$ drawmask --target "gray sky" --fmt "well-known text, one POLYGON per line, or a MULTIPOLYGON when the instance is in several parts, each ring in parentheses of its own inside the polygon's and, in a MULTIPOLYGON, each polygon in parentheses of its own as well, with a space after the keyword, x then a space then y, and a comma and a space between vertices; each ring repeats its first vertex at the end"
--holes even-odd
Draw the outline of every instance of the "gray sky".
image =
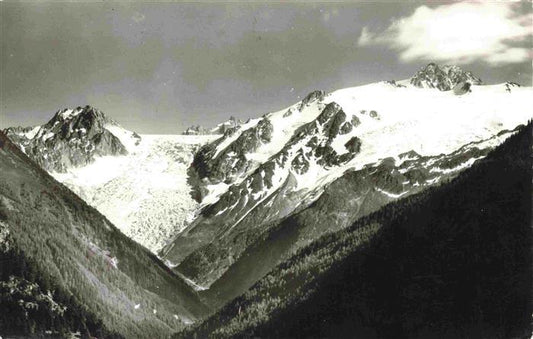
POLYGON ((513 81, 530 86, 532 81, 532 16, 531 3, 451 3, 437 2, 424 6, 418 2, 330 3, 128 3, 124 2, 88 3, 18 3, 0 2, 1 69, 1 104, 0 127, 43 124, 59 109, 90 104, 102 110, 128 128, 143 133, 178 133, 191 124, 212 126, 233 116, 245 119, 280 109, 295 102, 314 89, 332 90, 383 80, 408 78, 428 62, 454 63, 472 71, 488 84, 513 81))

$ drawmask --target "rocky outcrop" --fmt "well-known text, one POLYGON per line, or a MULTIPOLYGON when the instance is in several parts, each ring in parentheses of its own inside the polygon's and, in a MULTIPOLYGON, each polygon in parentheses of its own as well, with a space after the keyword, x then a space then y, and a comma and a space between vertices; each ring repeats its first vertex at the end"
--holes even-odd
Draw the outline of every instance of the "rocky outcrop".
POLYGON ((399 84, 394 80, 387 80, 389 81, 384 81, 384 83, 393 87, 400 88, 404 88, 407 86, 400 84, 399 84))
POLYGON ((482 83, 481 79, 477 78, 470 71, 464 71, 459 67, 454 65, 452 66, 447 65, 443 66, 439 66, 435 63, 431 63, 419 71, 411 78, 410 83, 416 87, 425 88, 435 88, 444 91, 452 90, 459 82, 468 83, 472 85, 481 85, 482 83))
MULTIPOLYGON (((104 115, 104 113, 90 106, 73 109, 64 109, 57 112, 52 119, 42 126, 31 128, 9 128, 5 130, 6 135, 14 142, 31 158, 47 171, 58 172, 65 172, 68 168, 81 166, 91 163, 96 156, 117 155, 127 154, 127 150, 118 137, 109 131, 106 126, 119 126, 116 122, 104 115)), ((139 141, 141 137, 133 132, 130 137, 139 141)))
POLYGON ((506 91, 510 93, 512 89, 513 88, 517 88, 521 87, 521 85, 517 83, 513 82, 507 82, 506 81, 505 86, 506 91))
POLYGON ((207 129, 199 125, 194 125, 189 127, 181 134, 186 135, 203 135, 210 134, 210 131, 207 129))
POLYGON ((249 169, 251 164, 246 157, 246 154, 253 152, 261 145, 272 142, 272 135, 274 127, 268 118, 263 118, 255 126, 244 131, 233 141, 225 148, 217 153, 217 147, 226 140, 232 137, 236 129, 227 130, 223 137, 219 139, 214 143, 206 145, 199 150, 195 157, 192 165, 200 180, 205 179, 212 183, 231 182, 249 169))
POLYGON ((361 140, 357 137, 352 137, 345 145, 346 149, 348 149, 350 153, 357 153, 360 151, 361 145, 361 140))
POLYGON ((301 112, 305 106, 315 101, 321 101, 323 100, 325 96, 325 92, 321 90, 315 90, 307 95, 301 102, 299 108, 301 112))
POLYGON ((214 127, 210 129, 200 125, 196 125, 190 126, 181 133, 184 135, 216 135, 220 134, 222 135, 227 133, 228 131, 237 129, 244 123, 243 121, 232 116, 231 116, 229 120, 221 123, 214 127))
POLYGON ((225 134, 228 130, 235 129, 239 127, 244 123, 243 121, 232 116, 231 116, 229 120, 225 122, 219 124, 214 128, 210 130, 210 134, 225 134))
POLYGON ((471 92, 471 88, 470 90, 471 84, 468 82, 459 82, 453 87, 453 91, 455 95, 462 95, 471 92))
MULTIPOLYGON (((222 194, 217 202, 207 207, 200 216, 163 251, 165 258, 174 263, 182 262, 177 270, 187 275, 192 273, 198 266, 202 266, 202 279, 205 270, 209 270, 209 278, 201 281, 210 283, 232 263, 233 258, 238 258, 244 249, 256 239, 267 226, 310 202, 305 203, 296 188, 298 177, 307 173, 312 165, 326 170, 342 165, 350 161, 359 153, 362 141, 355 136, 350 138, 341 154, 334 149, 333 142, 342 133, 341 128, 347 121, 347 115, 337 103, 332 102, 325 106, 316 119, 299 127, 284 147, 267 161, 262 164, 238 184, 231 185, 226 193, 222 194), (214 268, 220 273, 213 273, 214 268)), ((263 119, 255 127, 245 131, 231 144, 218 155, 212 158, 218 167, 212 167, 210 173, 232 173, 230 169, 239 169, 240 160, 245 163, 239 156, 257 148, 258 144, 269 141, 271 137, 270 121, 263 119)), ((209 165, 209 159, 222 141, 219 140, 213 144, 205 147, 196 156, 196 165, 201 159, 202 163, 209 165)))
MULTIPOLYGON (((298 250, 320 237, 343 229, 359 218, 366 216, 392 201, 417 193, 431 187, 450 180, 460 173, 462 165, 470 160, 485 157, 493 148, 486 147, 481 143, 471 143, 449 154, 430 157, 423 157, 412 151, 400 155, 400 161, 393 158, 386 158, 376 163, 370 164, 359 170, 351 169, 327 186, 317 200, 305 208, 294 212, 276 223, 268 223, 254 230, 256 241, 239 256, 233 247, 242 240, 227 245, 228 252, 233 258, 226 269, 219 269, 224 272, 207 290, 201 293, 216 306, 221 305, 244 292, 265 274, 298 250)), ((222 260, 214 256, 203 256, 204 260, 193 263, 191 259, 198 256, 194 255, 183 263, 182 269, 194 279, 204 283, 209 281, 210 260, 222 260)), ((258 210, 256 218, 246 218, 243 224, 251 228, 256 227, 251 223, 260 222, 258 210)), ((242 235, 243 238, 250 239, 250 235, 242 235)), ((513 134, 506 130, 503 135, 513 134)))

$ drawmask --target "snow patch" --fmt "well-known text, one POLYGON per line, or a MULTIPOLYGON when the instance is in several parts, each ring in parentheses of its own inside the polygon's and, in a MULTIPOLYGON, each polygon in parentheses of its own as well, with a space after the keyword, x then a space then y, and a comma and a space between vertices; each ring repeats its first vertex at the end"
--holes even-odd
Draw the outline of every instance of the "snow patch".
POLYGON ((196 291, 203 291, 208 289, 208 287, 202 286, 196 283, 192 280, 188 278, 182 274, 178 272, 175 273, 181 278, 191 287, 196 291))
POLYGON ((29 139, 33 139, 37 134, 41 128, 41 126, 36 126, 38 127, 35 127, 31 130, 25 133, 24 134, 25 137, 29 139))
POLYGON ((132 132, 121 127, 116 125, 110 124, 103 126, 116 137, 117 137, 124 146, 128 152, 133 152, 135 149, 137 145, 136 144, 138 143, 138 139, 134 137, 133 132, 132 132))
POLYGON ((410 192, 408 191, 407 191, 397 194, 389 192, 386 191, 379 188, 376 188, 376 192, 377 191, 391 198, 397 199, 408 193, 410 192))

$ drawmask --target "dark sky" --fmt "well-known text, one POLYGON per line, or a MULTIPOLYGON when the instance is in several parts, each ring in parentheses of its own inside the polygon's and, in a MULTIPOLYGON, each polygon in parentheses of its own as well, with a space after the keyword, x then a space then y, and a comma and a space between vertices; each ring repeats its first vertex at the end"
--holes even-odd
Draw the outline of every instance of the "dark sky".
POLYGON ((488 84, 513 81, 530 86, 532 81, 531 40, 531 4, 526 2, 515 4, 460 4, 436 2, 427 7, 415 2, 313 3, 127 3, 123 2, 109 3, 18 3, 0 2, 1 70, 1 104, 0 127, 43 124, 59 109, 90 104, 102 110, 130 129, 143 133, 178 133, 191 124, 210 126, 234 116, 245 119, 283 108, 297 101, 313 89, 333 90, 382 80, 407 78, 428 62, 455 63, 473 72, 488 84))

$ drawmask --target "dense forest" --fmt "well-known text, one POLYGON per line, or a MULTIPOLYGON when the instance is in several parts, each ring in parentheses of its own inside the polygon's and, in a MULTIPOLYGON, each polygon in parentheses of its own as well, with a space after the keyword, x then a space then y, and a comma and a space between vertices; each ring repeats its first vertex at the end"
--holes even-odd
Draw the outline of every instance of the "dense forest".
POLYGON ((349 228, 320 238, 269 273, 249 290, 193 329, 178 333, 175 337, 336 337, 387 338, 522 338, 531 335, 532 238, 531 221, 532 191, 532 124, 530 123, 484 158, 449 182, 387 205, 378 211, 357 221, 349 228))
POLYGON ((70 337, 75 334, 100 338, 124 338, 119 333, 108 331, 102 322, 94 313, 89 311, 73 293, 67 293, 48 276, 41 273, 37 264, 27 259, 22 251, 15 249, 11 249, 7 251, 0 251, 0 259, 2 266, 0 273, 0 326, 3 335, 23 335, 27 337, 39 337, 47 335, 57 337, 70 337))
POLYGON ((116 337, 116 332, 127 338, 155 338, 166 337, 204 315, 208 311, 193 290, 180 278, 174 274, 150 252, 117 230, 107 219, 64 186, 58 183, 18 149, 0 131, 0 240, 0 328, 3 335, 68 337, 77 333, 84 337, 116 337))

